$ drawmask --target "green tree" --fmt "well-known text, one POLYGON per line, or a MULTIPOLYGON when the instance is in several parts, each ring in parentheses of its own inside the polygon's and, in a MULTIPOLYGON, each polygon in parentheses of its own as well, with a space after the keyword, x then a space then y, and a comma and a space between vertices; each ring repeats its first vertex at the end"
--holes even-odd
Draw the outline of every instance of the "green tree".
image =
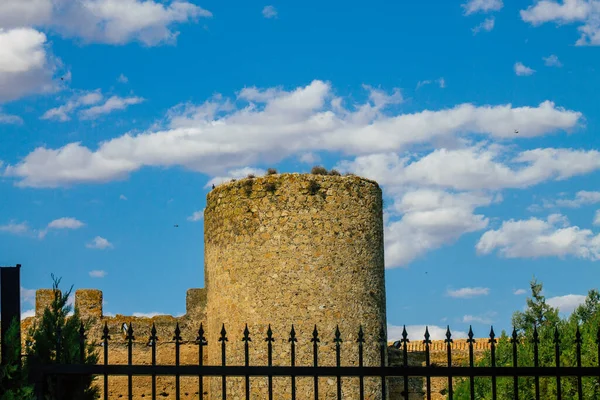
POLYGON ((33 387, 27 383, 27 375, 22 367, 20 353, 20 348, 19 323, 18 319, 14 319, 11 324, 5 338, 1 338, 6 343, 7 354, 2 356, 6 358, 4 365, 0 365, 0 400, 33 400, 33 387))
MULTIPOLYGON (((590 290, 584 304, 580 305, 569 317, 561 319, 557 310, 549 305, 542 293, 542 285, 534 278, 530 284, 532 296, 527 299, 527 308, 524 312, 518 311, 513 314, 514 334, 517 340, 517 361, 519 366, 534 366, 534 340, 537 336, 538 346, 538 358, 540 366, 556 366, 555 349, 555 338, 559 339, 559 348, 560 364, 564 366, 577 366, 576 333, 579 329, 582 366, 598 366, 596 338, 600 324, 600 293, 596 289, 590 290)), ((496 345, 496 366, 501 367, 513 365, 512 342, 513 337, 503 332, 496 345)), ((547 399, 556 398, 558 389, 556 378, 539 378, 540 398, 547 399)), ((476 378, 474 384, 475 398, 485 400, 492 399, 491 378, 476 378)), ((518 383, 519 399, 535 399, 535 379, 531 377, 520 377, 518 383)), ((600 399, 600 380, 596 377, 582 379, 584 399, 600 399)), ((514 399, 513 378, 497 378, 497 399, 502 400, 514 399)), ((561 377, 561 390, 562 398, 569 399, 577 398, 577 379, 570 377, 561 377)), ((470 386, 468 378, 456 386, 454 399, 470 399, 470 386)), ((489 350, 477 364, 479 366, 491 366, 491 356, 489 350)))
MULTIPOLYGON (((27 349, 27 358, 26 367, 30 372, 37 366, 51 364, 81 364, 80 345, 80 330, 83 326, 86 332, 93 321, 89 320, 84 323, 79 316, 79 311, 75 309, 73 315, 69 316, 72 308, 67 302, 72 290, 72 286, 66 293, 61 295, 58 289, 60 279, 56 279, 52 276, 55 296, 50 306, 44 312, 39 323, 35 323, 30 330, 28 340, 31 344, 27 349)), ((45 380, 45 398, 49 400, 69 399, 78 400, 87 400, 99 398, 98 388, 92 386, 95 376, 48 376, 45 380)), ((83 364, 96 364, 98 360, 98 355, 94 350, 93 344, 84 339, 84 351, 83 364)))

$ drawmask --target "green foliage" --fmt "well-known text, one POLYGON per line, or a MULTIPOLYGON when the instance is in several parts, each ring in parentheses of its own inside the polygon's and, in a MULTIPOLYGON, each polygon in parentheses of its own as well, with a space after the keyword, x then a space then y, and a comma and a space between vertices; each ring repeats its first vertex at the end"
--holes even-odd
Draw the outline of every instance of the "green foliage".
MULTIPOLYGON (((28 342, 33 344, 27 348, 27 358, 26 367, 30 370, 40 365, 53 364, 80 364, 80 337, 79 330, 82 325, 87 331, 93 321, 86 321, 85 325, 81 320, 77 309, 75 309, 73 315, 68 317, 72 309, 67 302, 73 287, 61 295, 58 291, 59 281, 52 276, 55 296, 50 307, 46 309, 40 321, 32 326, 29 332, 28 342)), ((99 395, 97 388, 91 386, 95 378, 91 376, 62 376, 59 382, 57 377, 52 376, 46 378, 45 387, 45 398, 49 400, 67 399, 82 400, 98 399, 99 395)), ((84 339, 84 364, 96 364, 98 360, 98 355, 94 350, 93 344, 84 339)))
POLYGON ((15 318, 12 322, 6 334, 6 337, 1 339, 6 343, 7 354, 3 355, 6 361, 4 365, 0 365, 0 400, 29 400, 34 398, 33 386, 28 383, 26 371, 22 367, 20 353, 21 346, 19 334, 19 320, 15 318))
POLYGON ((274 175, 278 173, 276 169, 274 168, 268 168, 266 174, 269 175, 274 175))
MULTIPOLYGON (((513 314, 513 323, 517 333, 517 362, 519 366, 534 366, 534 328, 539 337, 538 352, 540 366, 555 366, 555 334, 558 333, 560 366, 577 366, 577 358, 575 337, 578 326, 582 337, 581 352, 582 366, 598 366, 598 359, 596 339, 600 323, 600 294, 596 289, 589 291, 586 301, 575 310, 569 318, 560 318, 556 309, 547 304, 542 292, 542 285, 534 279, 531 283, 532 297, 527 299, 527 309, 522 312, 518 311, 513 314)), ((496 366, 501 367, 513 366, 513 358, 511 337, 507 336, 506 332, 502 332, 496 346, 496 366)), ((497 378, 497 400, 514 400, 513 378, 497 378)), ((486 377, 474 379, 475 398, 485 400, 492 399, 491 379, 486 377)), ((600 399, 600 379, 596 377, 583 378, 583 393, 585 399, 600 399)), ((520 377, 518 383, 519 399, 535 399, 535 379, 531 377, 520 377)), ((540 398, 545 399, 557 398, 557 385, 556 378, 543 378, 539 378, 540 398)), ((577 398, 577 380, 572 377, 561 377, 561 391, 563 400, 577 398)), ((470 399, 470 381, 466 379, 455 387, 454 398, 458 400, 470 399)), ((491 356, 489 350, 476 366, 491 366, 491 356)))
POLYGON ((336 176, 341 176, 341 174, 338 170, 334 169, 333 169, 329 171, 329 175, 336 176))

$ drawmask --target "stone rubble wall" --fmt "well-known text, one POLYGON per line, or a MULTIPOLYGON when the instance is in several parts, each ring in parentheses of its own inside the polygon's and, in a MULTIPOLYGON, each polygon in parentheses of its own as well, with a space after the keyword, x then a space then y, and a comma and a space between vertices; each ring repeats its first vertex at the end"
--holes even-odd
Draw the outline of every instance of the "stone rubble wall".
MULTIPOLYGON (((216 342, 223 322, 228 331, 236 334, 228 341, 232 363, 240 364, 244 361, 243 343, 240 339, 246 323, 255 342, 250 357, 253 363, 267 365, 266 337, 269 323, 273 332, 273 365, 288 365, 290 359, 288 337, 293 322, 297 336, 297 365, 312 365, 312 344, 310 340, 315 324, 319 331, 319 365, 335 365, 334 337, 337 325, 343 338, 341 362, 346 365, 358 365, 356 342, 360 323, 365 334, 364 365, 380 365, 380 349, 376 344, 381 330, 386 327, 383 239, 382 193, 377 183, 354 176, 338 176, 303 174, 282 174, 255 178, 247 178, 221 185, 209 193, 204 214, 205 270, 207 301, 208 341, 216 342)), ((298 385, 297 400, 314 398, 312 380, 306 377, 298 385)), ((321 399, 337 398, 333 379, 324 378, 318 392, 321 399)), ((368 378, 365 385, 365 399, 380 399, 378 379, 368 378)), ((282 377, 273 384, 277 399, 291 398, 290 387, 282 377)), ((266 382, 259 379, 252 389, 252 399, 266 399, 266 382)), ((348 381, 342 387, 345 398, 357 398, 357 386, 348 381)), ((230 380, 228 395, 242 397, 239 388, 243 378, 230 380)), ((220 363, 220 349, 212 347, 209 356, 210 363, 220 363)), ((218 382, 211 387, 212 398, 221 399, 221 386, 218 382)))

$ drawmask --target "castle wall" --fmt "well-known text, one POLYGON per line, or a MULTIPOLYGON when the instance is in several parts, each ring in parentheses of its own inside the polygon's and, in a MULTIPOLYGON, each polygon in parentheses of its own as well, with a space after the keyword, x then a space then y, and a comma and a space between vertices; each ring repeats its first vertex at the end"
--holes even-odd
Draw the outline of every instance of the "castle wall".
MULTIPOLYGON (((246 322, 253 340, 250 344, 250 361, 256 365, 267 365, 266 333, 269 323, 273 332, 273 365, 290 365, 289 333, 293 322, 298 341, 296 365, 312 365, 312 345, 310 341, 315 324, 319 330, 319 365, 335 365, 334 334, 338 324, 343 338, 341 365, 358 365, 357 336, 361 323, 365 334, 364 365, 380 365, 380 347, 376 345, 380 331, 386 328, 383 238, 382 193, 376 182, 353 176, 336 176, 284 174, 242 180, 221 185, 209 193, 204 216, 208 338, 209 343, 218 343, 219 332, 224 323, 228 333, 227 364, 244 364, 244 344, 241 340, 246 322)), ((289 378, 274 378, 275 399, 291 399, 289 378)), ((267 378, 251 378, 252 399, 266 399, 267 378)), ((314 398, 312 378, 299 378, 297 399, 314 398)), ((335 379, 321 378, 319 394, 321 399, 335 398, 335 379)), ((379 379, 366 378, 366 399, 380 398, 379 379)), ((358 398, 357 379, 346 379, 343 389, 345 399, 358 398)), ((235 398, 243 387, 243 378, 230 378, 228 392, 235 398)), ((221 364, 220 347, 211 347, 209 355, 210 363, 221 364)), ((215 380, 211 390, 212 399, 221 397, 220 380, 215 380)))

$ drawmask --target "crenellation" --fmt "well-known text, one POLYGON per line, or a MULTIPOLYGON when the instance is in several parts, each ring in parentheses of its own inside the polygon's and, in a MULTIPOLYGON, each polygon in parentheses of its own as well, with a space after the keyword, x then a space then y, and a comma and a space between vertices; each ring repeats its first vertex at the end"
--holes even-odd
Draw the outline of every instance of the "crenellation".
POLYGON ((103 296, 102 291, 95 289, 78 289, 75 293, 75 307, 78 311, 82 319, 95 318, 102 318, 103 314, 103 296))

